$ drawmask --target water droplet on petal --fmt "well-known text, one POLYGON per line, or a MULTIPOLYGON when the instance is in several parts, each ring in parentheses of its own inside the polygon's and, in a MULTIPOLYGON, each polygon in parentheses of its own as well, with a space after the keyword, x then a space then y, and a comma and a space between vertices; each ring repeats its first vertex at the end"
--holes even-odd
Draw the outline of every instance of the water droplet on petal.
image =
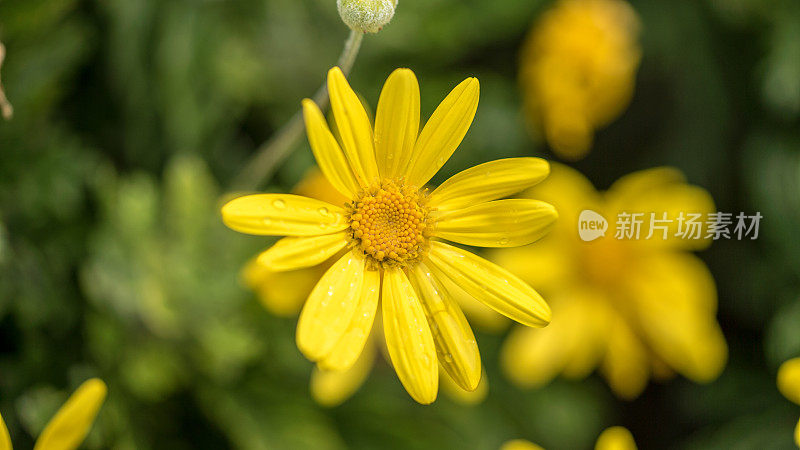
POLYGON ((286 203, 284 200, 278 199, 276 200, 274 200, 272 204, 277 209, 282 209, 286 208, 286 203))

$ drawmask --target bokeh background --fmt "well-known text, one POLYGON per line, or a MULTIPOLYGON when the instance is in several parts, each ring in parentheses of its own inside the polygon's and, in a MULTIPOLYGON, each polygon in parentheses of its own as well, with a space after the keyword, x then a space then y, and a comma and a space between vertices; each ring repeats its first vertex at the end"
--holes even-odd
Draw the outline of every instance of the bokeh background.
MULTIPOLYGON (((719 285, 719 320, 731 351, 727 368, 717 381, 701 386, 680 378, 650 385, 636 401, 619 401, 597 375, 580 382, 558 379, 540 390, 519 390, 499 370, 498 353, 504 334, 476 332, 489 383, 489 396, 479 405, 465 406, 443 395, 431 406, 417 405, 404 391, 390 366, 380 359, 368 381, 351 399, 334 408, 319 406, 307 392, 311 366, 294 345, 295 319, 271 316, 240 282, 241 265, 271 241, 237 234, 222 226, 217 208, 250 155, 298 110, 300 99, 313 94, 334 62, 349 31, 339 18, 334 0, 1 0, 0 39, 8 50, 1 77, 16 113, 11 121, 0 121, 0 409, 18 448, 28 448, 54 411, 82 380, 97 375, 109 384, 109 396, 85 447, 128 449, 463 448, 494 449, 511 438, 526 438, 552 449, 590 448, 603 427, 628 426, 641 448, 792 449, 791 437, 800 409, 781 397, 774 384, 778 364, 800 352, 800 11, 797 0, 631 0, 641 20, 642 57, 631 104, 619 118, 598 132, 591 154, 575 166, 601 189, 631 171, 662 165, 674 165, 712 193, 720 212, 762 212, 761 235, 757 241, 720 240, 701 253, 719 285)), ((393 22, 377 35, 367 37, 349 80, 373 106, 383 82, 394 67, 411 67, 421 81, 423 118, 463 77, 476 75, 482 83, 477 117, 465 141, 434 182, 476 163, 509 156, 533 155, 559 160, 526 124, 518 81, 519 53, 527 32, 551 2, 540 0, 401 0, 393 22)), ((291 156, 261 189, 288 192, 314 163, 304 137, 291 156)))

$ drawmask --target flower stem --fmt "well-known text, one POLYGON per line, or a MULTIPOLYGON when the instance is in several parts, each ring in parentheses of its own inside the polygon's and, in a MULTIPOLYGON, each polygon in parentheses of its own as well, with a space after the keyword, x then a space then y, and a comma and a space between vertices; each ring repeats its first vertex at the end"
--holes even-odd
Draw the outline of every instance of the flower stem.
MULTIPOLYGON (((296 147, 298 139, 302 134, 304 127, 302 112, 298 111, 290 120, 269 139, 261 145, 232 183, 233 189, 242 191, 255 190, 266 180, 272 177, 277 168, 288 158, 296 147)), ((363 33, 351 30, 337 63, 345 75, 349 74, 360 49, 363 33)), ((326 85, 324 82, 311 99, 320 106, 323 110, 327 107, 329 99, 326 85)))
MULTIPOLYGON (((7 120, 11 119, 13 112, 13 108, 7 99, 2 87, 2 83, 0 80, 0 114, 3 118, 7 120)), ((5 57, 5 48, 1 42, 0 44, 0 67, 1 67, 5 57)))

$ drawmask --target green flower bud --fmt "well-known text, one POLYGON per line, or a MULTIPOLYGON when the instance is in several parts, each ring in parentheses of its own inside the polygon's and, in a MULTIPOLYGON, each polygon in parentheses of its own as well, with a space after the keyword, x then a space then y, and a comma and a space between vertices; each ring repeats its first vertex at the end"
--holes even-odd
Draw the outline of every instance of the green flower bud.
POLYGON ((389 23, 394 14, 398 0, 337 0, 337 5, 341 18, 351 29, 365 33, 375 33, 381 30, 385 25, 389 23))

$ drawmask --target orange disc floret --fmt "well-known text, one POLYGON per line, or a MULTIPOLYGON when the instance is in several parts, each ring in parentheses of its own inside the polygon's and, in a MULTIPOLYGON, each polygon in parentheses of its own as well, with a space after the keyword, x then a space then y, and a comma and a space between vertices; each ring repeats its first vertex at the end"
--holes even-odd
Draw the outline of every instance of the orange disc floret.
POLYGON ((414 188, 405 185, 400 181, 385 181, 380 186, 367 190, 354 202, 350 205, 350 225, 351 235, 355 245, 377 265, 403 265, 419 259, 425 248, 429 226, 428 211, 425 205, 424 195, 414 188))

